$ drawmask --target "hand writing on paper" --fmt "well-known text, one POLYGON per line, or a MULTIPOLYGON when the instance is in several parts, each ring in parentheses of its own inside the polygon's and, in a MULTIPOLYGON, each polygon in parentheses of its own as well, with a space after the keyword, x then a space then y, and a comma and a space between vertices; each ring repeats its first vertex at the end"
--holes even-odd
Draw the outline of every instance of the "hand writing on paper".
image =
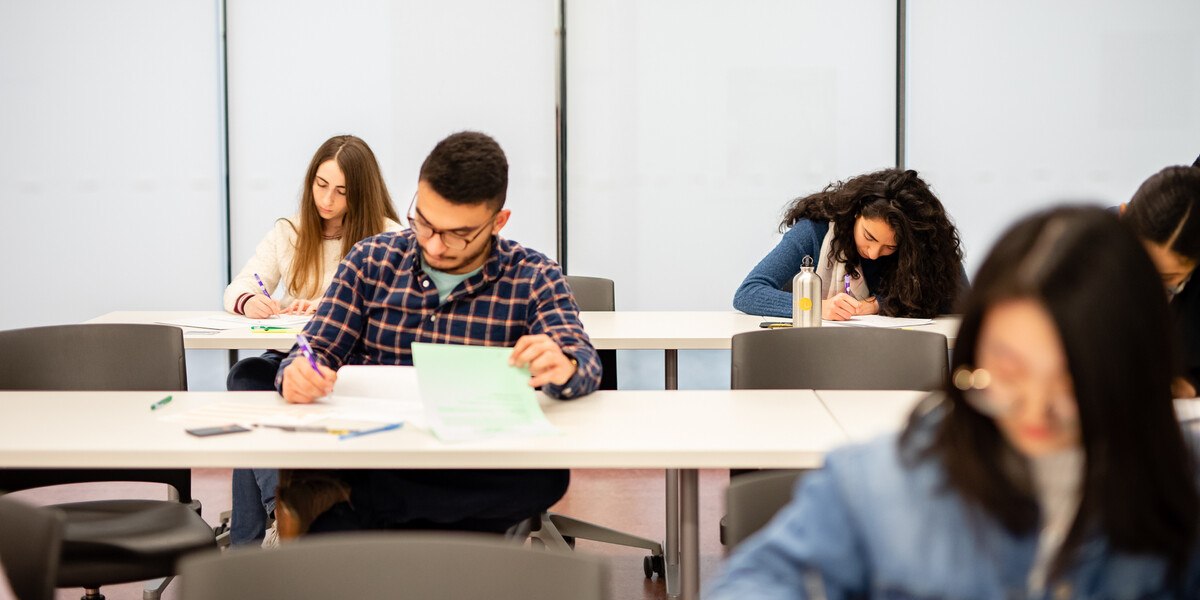
POLYGON ((825 300, 822 304, 822 319, 827 320, 840 321, 847 320, 852 316, 860 314, 858 311, 862 303, 846 293, 840 293, 832 298, 825 300))
POLYGON ((556 342, 545 334, 523 336, 517 340, 508 364, 519 367, 527 365, 532 376, 528 383, 532 388, 548 384, 565 385, 575 373, 576 366, 562 351, 556 342))
POLYGON ((243 309, 245 316, 254 319, 260 319, 269 317, 280 313, 280 305, 278 301, 259 294, 255 294, 246 301, 243 309))
POLYGON ((879 305, 877 300, 873 296, 861 301, 856 313, 858 315, 869 315, 878 314, 879 310, 879 305))
POLYGON ((298 299, 291 304, 286 311, 286 314, 305 315, 310 315, 315 313, 315 312, 319 303, 306 300, 298 299))
POLYGON ((282 392, 284 399, 291 404, 303 404, 312 403, 317 399, 332 393, 334 383, 337 378, 336 372, 323 365, 318 365, 319 373, 313 369, 311 364, 302 356, 297 356, 284 370, 282 392))

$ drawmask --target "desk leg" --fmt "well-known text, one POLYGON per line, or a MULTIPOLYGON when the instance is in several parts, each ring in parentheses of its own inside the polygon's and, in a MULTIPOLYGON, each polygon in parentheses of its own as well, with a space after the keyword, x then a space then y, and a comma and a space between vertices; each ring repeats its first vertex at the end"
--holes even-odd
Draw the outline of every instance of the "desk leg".
POLYGON ((678 599, 681 593, 680 578, 680 524, 679 471, 675 469, 666 469, 666 536, 664 552, 665 556, 665 568, 666 590, 668 598, 678 599))
POLYGON ((228 352, 228 360, 230 370, 235 365, 238 360, 238 350, 234 349, 230 349, 228 352))
POLYGON ((682 600, 698 600, 700 596, 700 580, 698 516, 698 471, 693 468, 680 470, 681 562, 680 575, 682 596, 682 600))
POLYGON ((678 350, 674 349, 667 349, 665 352, 665 390, 678 390, 678 350))
MULTIPOLYGON (((680 599, 681 589, 680 554, 680 500, 679 496, 680 484, 679 470, 674 469, 666 469, 666 527, 665 554, 666 588, 668 598, 680 599)), ((665 390, 676 390, 678 374, 678 354, 676 349, 665 349, 665 390)))

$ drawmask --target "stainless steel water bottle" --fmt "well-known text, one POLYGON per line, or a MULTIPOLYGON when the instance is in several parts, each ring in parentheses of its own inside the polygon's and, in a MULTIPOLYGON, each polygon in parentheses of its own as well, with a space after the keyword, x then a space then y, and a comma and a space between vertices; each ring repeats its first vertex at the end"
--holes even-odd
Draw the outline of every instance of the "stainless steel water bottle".
POLYGON ((792 282, 793 300, 793 327, 820 327, 822 323, 822 279, 814 272, 814 263, 812 257, 807 255, 803 258, 800 272, 795 275, 792 282))

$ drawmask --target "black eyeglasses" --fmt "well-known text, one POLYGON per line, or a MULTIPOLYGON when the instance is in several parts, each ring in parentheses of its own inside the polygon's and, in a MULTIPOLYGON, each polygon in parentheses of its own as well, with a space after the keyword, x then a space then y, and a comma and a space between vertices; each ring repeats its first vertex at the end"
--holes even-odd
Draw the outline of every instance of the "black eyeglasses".
POLYGON ((488 228, 498 212, 493 214, 488 221, 469 237, 461 234, 447 231, 441 231, 434 228, 415 211, 416 193, 414 195, 406 216, 409 225, 420 239, 427 240, 436 234, 440 235, 442 244, 449 248, 459 250, 466 248, 488 228))

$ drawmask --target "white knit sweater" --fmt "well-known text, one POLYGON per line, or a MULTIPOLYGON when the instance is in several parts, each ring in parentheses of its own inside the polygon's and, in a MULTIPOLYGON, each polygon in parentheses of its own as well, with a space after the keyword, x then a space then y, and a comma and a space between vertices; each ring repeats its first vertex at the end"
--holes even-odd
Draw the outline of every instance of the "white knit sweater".
MULTIPOLYGON (((285 286, 280 287, 280 282, 285 281, 290 277, 297 236, 296 229, 291 225, 300 222, 299 214, 285 219, 278 219, 272 228, 258 245, 254 254, 225 290, 223 300, 224 310, 233 313, 238 299, 244 294, 261 294, 260 290, 254 278, 254 273, 260 277, 273 298, 279 301, 282 307, 286 308, 296 300, 288 292, 285 286)), ((313 298, 302 298, 310 301, 319 299, 328 287, 339 263, 343 257, 341 253, 342 239, 322 241, 322 258, 319 282, 313 298)), ((385 219, 385 231, 400 231, 404 227, 389 219, 385 219)))

